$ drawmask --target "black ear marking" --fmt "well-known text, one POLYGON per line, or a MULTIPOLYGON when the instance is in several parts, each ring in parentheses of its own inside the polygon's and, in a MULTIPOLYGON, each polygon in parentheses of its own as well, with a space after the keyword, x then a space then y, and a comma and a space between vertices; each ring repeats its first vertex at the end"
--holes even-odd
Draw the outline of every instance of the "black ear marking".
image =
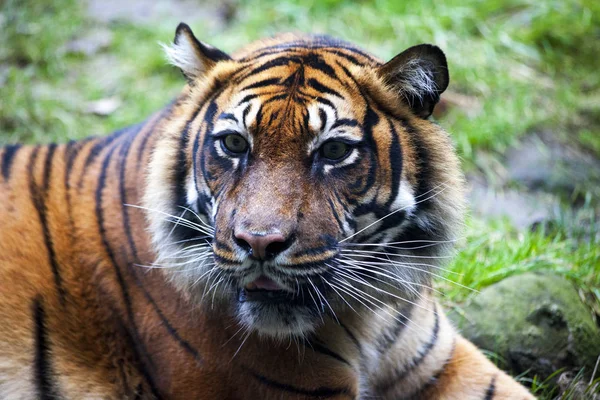
POLYGON ((449 76, 446 58, 441 49, 436 46, 427 44, 421 44, 407 49, 379 68, 378 73, 388 85, 398 92, 414 113, 421 118, 426 118, 430 116, 441 95, 446 89, 449 83, 449 76))
POLYGON ((224 52, 212 46, 206 44, 198 40, 193 33, 190 27, 185 23, 181 22, 176 29, 176 35, 175 33, 174 43, 178 45, 178 39, 180 35, 185 34, 188 38, 192 40, 196 48, 201 54, 209 59, 215 63, 221 61, 231 60, 230 56, 224 52))
POLYGON ((231 60, 230 56, 218 49, 202 42, 197 39, 188 25, 184 23, 180 23, 177 27, 173 43, 171 46, 163 46, 167 57, 170 63, 178 67, 189 82, 203 75, 215 66, 218 62, 231 60))

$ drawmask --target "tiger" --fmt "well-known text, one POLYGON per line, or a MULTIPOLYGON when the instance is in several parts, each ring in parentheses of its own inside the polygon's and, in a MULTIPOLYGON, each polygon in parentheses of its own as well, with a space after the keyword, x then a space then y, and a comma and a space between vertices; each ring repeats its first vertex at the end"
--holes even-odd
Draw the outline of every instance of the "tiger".
POLYGON ((534 399, 528 390, 488 360, 484 354, 455 330, 436 299, 437 291, 432 285, 461 232, 465 205, 464 180, 450 136, 429 117, 450 81, 445 55, 437 46, 424 44, 409 48, 385 63, 350 43, 322 35, 283 34, 255 42, 230 55, 197 39, 188 25, 180 23, 173 43, 164 46, 168 60, 181 70, 186 82, 182 91, 173 101, 143 122, 105 136, 48 145, 6 145, 0 153, 0 399, 534 399))

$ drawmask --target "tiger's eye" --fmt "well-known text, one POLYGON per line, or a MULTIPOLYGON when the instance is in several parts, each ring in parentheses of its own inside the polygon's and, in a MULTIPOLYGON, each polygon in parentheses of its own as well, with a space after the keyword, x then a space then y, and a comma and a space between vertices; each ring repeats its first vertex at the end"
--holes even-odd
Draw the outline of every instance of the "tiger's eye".
POLYGON ((226 150, 232 153, 238 154, 246 152, 248 148, 248 143, 241 135, 235 134, 230 134, 225 136, 222 143, 226 150))
POLYGON ((321 154, 323 157, 333 161, 336 161, 340 160, 349 154, 351 147, 346 143, 339 141, 329 141, 324 144, 321 148, 321 154))

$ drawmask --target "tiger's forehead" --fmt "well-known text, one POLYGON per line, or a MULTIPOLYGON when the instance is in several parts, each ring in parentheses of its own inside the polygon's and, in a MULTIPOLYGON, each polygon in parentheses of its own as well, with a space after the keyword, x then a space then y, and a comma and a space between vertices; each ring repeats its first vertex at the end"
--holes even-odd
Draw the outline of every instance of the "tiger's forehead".
POLYGON ((225 110, 218 116, 215 126, 215 131, 233 130, 245 136, 250 143, 260 136, 281 137, 300 139, 304 142, 311 142, 313 147, 333 137, 341 137, 351 140, 361 140, 360 121, 365 106, 363 98, 346 65, 342 64, 343 59, 322 49, 301 49, 278 51, 263 63, 256 62, 251 74, 246 68, 242 68, 233 81, 227 94, 222 98, 221 109, 225 110))
POLYGON ((218 135, 224 132, 236 133, 245 137, 253 148, 256 144, 281 144, 285 142, 292 142, 300 144, 310 153, 324 142, 334 139, 346 139, 352 141, 360 141, 362 137, 360 115, 353 106, 350 99, 340 96, 325 94, 310 96, 296 96, 284 88, 261 95, 249 95, 243 91, 232 96, 229 102, 229 106, 218 116, 214 125, 213 134, 218 135))

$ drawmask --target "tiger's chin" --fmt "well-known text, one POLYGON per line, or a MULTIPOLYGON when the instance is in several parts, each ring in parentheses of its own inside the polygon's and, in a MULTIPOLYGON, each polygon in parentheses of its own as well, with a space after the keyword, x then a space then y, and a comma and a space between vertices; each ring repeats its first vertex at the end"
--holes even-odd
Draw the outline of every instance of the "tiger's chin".
POLYGON ((300 296, 289 292, 275 291, 257 291, 249 292, 243 288, 238 291, 237 308, 237 314, 240 321, 243 325, 255 331, 261 335, 282 339, 293 337, 302 337, 314 331, 322 320, 322 315, 324 311, 312 303, 308 303, 300 296))

